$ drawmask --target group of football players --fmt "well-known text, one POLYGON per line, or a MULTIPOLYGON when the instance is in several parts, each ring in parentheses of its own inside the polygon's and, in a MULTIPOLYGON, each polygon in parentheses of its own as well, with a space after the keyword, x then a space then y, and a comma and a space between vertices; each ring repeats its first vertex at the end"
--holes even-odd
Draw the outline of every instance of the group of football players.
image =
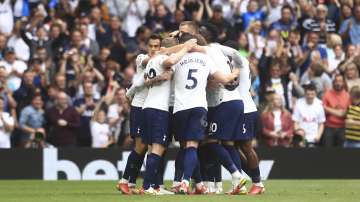
POLYGON ((195 22, 185 21, 180 24, 179 29, 163 39, 157 35, 152 35, 148 41, 148 54, 139 54, 136 60, 137 72, 133 79, 133 84, 127 92, 127 96, 131 100, 130 124, 131 134, 135 142, 134 150, 130 154, 122 177, 117 185, 117 189, 124 194, 148 194, 153 195, 176 194, 219 194, 223 192, 221 172, 221 166, 227 169, 232 177, 232 188, 225 193, 234 195, 243 194, 263 194, 265 189, 261 181, 257 154, 254 150, 252 144, 257 116, 257 110, 250 93, 251 78, 248 60, 240 55, 236 49, 226 46, 215 43, 216 35, 211 26, 203 26, 199 28, 195 22), (174 139, 180 143, 180 148, 176 156, 174 180, 171 189, 166 189, 163 182, 164 166, 164 157, 168 144, 174 139), (147 152, 143 184, 140 189, 136 189, 136 181, 147 152), (253 184, 249 192, 245 186, 246 180, 243 171, 251 177, 253 184))

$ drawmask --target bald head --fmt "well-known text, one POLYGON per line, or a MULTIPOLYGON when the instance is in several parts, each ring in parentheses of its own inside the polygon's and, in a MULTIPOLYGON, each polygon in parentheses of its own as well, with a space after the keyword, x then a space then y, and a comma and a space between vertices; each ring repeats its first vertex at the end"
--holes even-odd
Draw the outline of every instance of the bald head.
POLYGON ((61 91, 62 92, 58 92, 57 97, 57 101, 58 107, 62 109, 66 109, 68 105, 68 97, 66 93, 61 91))

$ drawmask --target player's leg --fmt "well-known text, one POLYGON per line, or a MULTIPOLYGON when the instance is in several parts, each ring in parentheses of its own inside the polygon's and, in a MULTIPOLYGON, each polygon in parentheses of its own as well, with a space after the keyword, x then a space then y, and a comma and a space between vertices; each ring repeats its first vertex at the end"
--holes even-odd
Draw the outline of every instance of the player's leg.
POLYGON ((118 190, 125 194, 131 194, 131 188, 135 188, 137 178, 139 174, 147 149, 147 145, 143 143, 141 137, 141 133, 143 133, 144 119, 144 113, 142 109, 137 107, 131 107, 130 120, 130 133, 133 138, 135 142, 135 146, 128 157, 127 162, 122 178, 117 185, 118 190))
POLYGON ((195 108, 188 110, 186 119, 182 121, 186 121, 186 128, 183 132, 183 138, 186 143, 185 147, 184 164, 184 172, 183 179, 181 183, 179 191, 184 194, 190 192, 189 185, 190 179, 193 174, 194 170, 199 167, 198 153, 197 150, 200 141, 204 138, 204 134, 206 126, 206 117, 207 113, 206 109, 202 108, 195 108))
POLYGON ((161 162, 163 153, 165 152, 165 148, 162 144, 153 143, 152 146, 152 150, 150 154, 148 154, 146 162, 146 168, 144 177, 143 188, 145 192, 150 192, 148 193, 153 194, 154 190, 152 189, 159 189, 159 185, 157 183, 157 177, 161 162))
POLYGON ((248 173, 252 180, 253 184, 253 185, 248 193, 254 195, 258 194, 261 194, 265 192, 265 189, 263 184, 261 181, 259 165, 259 160, 256 152, 253 147, 252 142, 252 140, 255 136, 255 126, 257 119, 257 112, 255 112, 251 113, 245 114, 244 125, 244 133, 243 135, 244 139, 240 141, 240 144, 241 150, 244 154, 246 156, 247 162, 248 173))

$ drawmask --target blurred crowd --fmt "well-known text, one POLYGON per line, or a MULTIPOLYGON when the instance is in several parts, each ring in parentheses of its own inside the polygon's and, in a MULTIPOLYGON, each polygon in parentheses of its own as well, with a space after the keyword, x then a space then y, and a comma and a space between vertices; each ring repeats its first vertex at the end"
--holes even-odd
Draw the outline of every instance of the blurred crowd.
POLYGON ((252 95, 260 110, 257 145, 292 147, 333 146, 360 147, 360 0, 47 0, 0 0, 0 148, 19 147, 33 148, 44 147, 108 147, 113 146, 130 147, 132 143, 129 133, 129 104, 125 96, 126 88, 130 87, 135 70, 135 57, 147 51, 147 40, 153 32, 163 36, 177 29, 182 21, 190 20, 217 32, 217 42, 228 44, 238 49, 239 53, 249 59, 252 78, 252 95))

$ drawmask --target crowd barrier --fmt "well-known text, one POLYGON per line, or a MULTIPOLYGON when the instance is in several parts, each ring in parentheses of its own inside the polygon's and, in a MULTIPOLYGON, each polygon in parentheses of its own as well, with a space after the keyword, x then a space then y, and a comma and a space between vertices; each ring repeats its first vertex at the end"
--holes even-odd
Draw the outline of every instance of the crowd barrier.
MULTIPOLYGON (((121 176, 124 169, 129 151, 123 151, 120 149, 100 149, 80 148, 58 149, 50 149, 0 149, 0 179, 31 179, 54 180, 62 179, 73 180, 117 180, 121 176)), ((360 179, 360 149, 324 148, 263 148, 257 150, 260 157, 260 167, 263 179, 360 179)), ((177 149, 169 149, 166 156, 166 162, 165 179, 170 180, 173 178, 174 170, 174 160, 176 155, 177 149)), ((223 168, 223 179, 230 179, 229 175, 223 168)))

